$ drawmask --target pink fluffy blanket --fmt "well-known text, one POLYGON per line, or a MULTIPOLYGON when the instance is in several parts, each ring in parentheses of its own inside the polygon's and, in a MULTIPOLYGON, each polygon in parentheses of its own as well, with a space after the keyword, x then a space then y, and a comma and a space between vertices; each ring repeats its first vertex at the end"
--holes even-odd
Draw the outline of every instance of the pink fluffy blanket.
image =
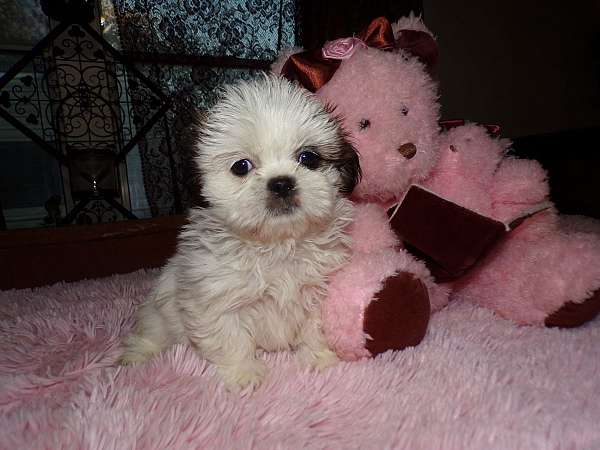
POLYGON ((148 291, 157 273, 152 271, 29 290, 0 292, 0 449, 63 448, 94 449, 167 448, 193 449, 294 448, 505 449, 600 449, 600 318, 577 330, 565 330, 518 327, 474 306, 452 304, 433 318, 427 338, 416 348, 354 363, 343 363, 321 374, 298 369, 287 354, 268 355, 269 377, 256 393, 240 397, 224 391, 212 367, 187 348, 178 345, 148 364, 127 368, 113 367, 121 336, 132 327, 132 313, 148 291))

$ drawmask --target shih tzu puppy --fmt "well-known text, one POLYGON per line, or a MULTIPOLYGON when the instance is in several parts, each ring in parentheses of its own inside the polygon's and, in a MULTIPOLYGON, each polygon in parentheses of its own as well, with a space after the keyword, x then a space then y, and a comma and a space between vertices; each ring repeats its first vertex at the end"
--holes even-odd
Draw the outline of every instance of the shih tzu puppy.
POLYGON ((348 142, 338 121, 310 93, 280 77, 265 75, 254 81, 244 82, 225 88, 222 98, 210 112, 200 131, 195 160, 202 182, 202 194, 207 206, 190 209, 188 223, 180 235, 177 252, 165 267, 154 291, 138 312, 136 329, 126 340, 121 364, 143 362, 174 343, 188 343, 202 357, 214 364, 225 383, 231 390, 258 386, 265 375, 265 366, 257 352, 293 349, 301 364, 322 369, 337 362, 336 355, 328 348, 321 330, 321 304, 326 295, 327 277, 349 259, 349 238, 345 231, 352 217, 352 206, 347 197, 357 183, 360 173, 357 154, 348 142))

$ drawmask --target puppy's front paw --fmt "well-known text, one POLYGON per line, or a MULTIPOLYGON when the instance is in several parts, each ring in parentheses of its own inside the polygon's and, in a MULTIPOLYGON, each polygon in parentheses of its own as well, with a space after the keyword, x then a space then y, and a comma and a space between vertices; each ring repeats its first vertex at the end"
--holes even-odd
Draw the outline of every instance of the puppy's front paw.
POLYGON ((139 348, 126 348, 121 355, 116 361, 116 365, 126 366, 133 365, 145 362, 152 358, 156 353, 156 352, 139 348))
POLYGON ((314 368, 318 370, 323 370, 338 363, 339 359, 335 352, 327 348, 317 349, 319 350, 310 349, 307 345, 299 348, 296 354, 296 358, 300 365, 307 367, 314 368))
POLYGON ((266 366, 262 361, 256 360, 252 360, 234 364, 218 366, 218 371, 221 376, 226 387, 229 391, 238 392, 249 386, 251 390, 255 390, 262 382, 266 374, 266 366))
POLYGON ((121 356, 117 359, 116 364, 126 366, 145 362, 150 359, 161 351, 162 347, 151 340, 140 335, 132 334, 126 338, 121 356))

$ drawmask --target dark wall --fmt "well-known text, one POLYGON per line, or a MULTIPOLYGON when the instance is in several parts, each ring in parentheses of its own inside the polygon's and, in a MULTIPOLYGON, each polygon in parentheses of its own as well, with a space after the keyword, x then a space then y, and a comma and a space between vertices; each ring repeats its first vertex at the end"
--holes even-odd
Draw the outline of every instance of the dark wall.
POLYGON ((369 24, 372 19, 381 16, 385 16, 391 21, 408 14, 412 11, 416 14, 421 13, 423 0, 356 0, 352 1, 328 0, 303 0, 298 3, 298 15, 297 19, 300 23, 299 32, 299 43, 306 48, 314 48, 321 45, 327 40, 350 36, 356 34, 369 24))
POLYGON ((441 85, 443 115, 447 118, 465 118, 485 122, 502 124, 505 135, 513 137, 600 125, 600 2, 596 0, 581 0, 574 2, 551 0, 538 1, 508 0, 491 2, 476 0, 449 1, 445 0, 423 0, 423 9, 427 25, 437 35, 440 48, 439 76, 441 85))
POLYGON ((561 213, 583 215, 600 218, 600 179, 597 174, 600 166, 600 128, 587 128, 521 137, 514 139, 513 144, 514 153, 519 157, 538 160, 548 172, 551 198, 561 213))
POLYGON ((600 164, 600 2, 596 0, 568 2, 554 0, 534 1, 505 0, 501 2, 423 0, 423 8, 426 24, 437 35, 440 48, 438 71, 441 89, 442 114, 446 118, 460 118, 501 125, 503 136, 512 137, 515 156, 537 159, 548 172, 552 198, 561 213, 581 214, 600 218, 600 178, 596 175, 600 164))

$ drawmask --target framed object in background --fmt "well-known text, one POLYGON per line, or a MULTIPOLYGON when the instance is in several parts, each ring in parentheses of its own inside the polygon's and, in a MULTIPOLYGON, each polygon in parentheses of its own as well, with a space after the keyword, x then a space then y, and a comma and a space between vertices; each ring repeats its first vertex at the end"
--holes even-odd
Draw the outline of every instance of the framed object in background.
POLYGON ((33 171, 34 165, 21 161, 22 173, 32 173, 31 180, 50 175, 54 184, 48 192, 40 192, 32 202, 31 218, 23 217, 24 206, 10 191, 18 186, 25 191, 30 190, 23 176, 1 185, 9 228, 44 224, 49 225, 76 223, 87 224, 137 218, 132 209, 127 167, 128 157, 140 139, 168 109, 170 103, 165 95, 104 39, 98 29, 100 20, 94 19, 94 3, 80 2, 86 14, 81 20, 71 3, 59 11, 56 6, 65 2, 42 2, 42 8, 51 4, 53 9, 47 11, 52 19, 65 19, 57 24, 38 42, 26 51, 0 48, 0 52, 11 55, 11 64, 4 67, 0 79, 0 114, 4 131, 2 140, 3 152, 0 156, 4 170, 14 169, 21 152, 14 153, 20 142, 38 147, 28 153, 37 154, 43 149, 51 158, 40 171, 33 171), (144 104, 145 117, 136 116, 129 90, 132 84, 145 87, 143 96, 138 95, 135 100, 144 104), (21 139, 7 139, 6 135, 15 135, 21 132, 21 139), (42 204, 48 213, 46 217, 39 217, 42 204), (50 170, 58 163, 60 173, 50 170))

